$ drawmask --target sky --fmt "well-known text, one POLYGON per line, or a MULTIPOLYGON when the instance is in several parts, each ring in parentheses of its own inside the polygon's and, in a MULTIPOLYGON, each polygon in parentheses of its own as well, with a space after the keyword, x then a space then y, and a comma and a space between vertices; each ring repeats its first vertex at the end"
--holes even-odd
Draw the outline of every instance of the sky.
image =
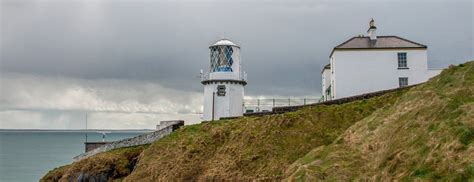
POLYGON ((248 84, 245 88, 246 98, 319 98, 321 86, 320 70, 326 63, 333 47, 354 36, 366 33, 370 19, 375 18, 378 35, 395 35, 428 45, 428 59, 430 68, 442 68, 474 59, 473 22, 473 0, 423 0, 419 1, 397 0, 259 0, 54 0, 0 0, 0 129, 84 129, 86 112, 90 129, 151 129, 162 120, 183 119, 189 124, 200 121, 203 88, 198 77, 201 69, 209 69, 209 45, 223 37, 229 38, 241 46, 243 70, 248 74, 248 84))

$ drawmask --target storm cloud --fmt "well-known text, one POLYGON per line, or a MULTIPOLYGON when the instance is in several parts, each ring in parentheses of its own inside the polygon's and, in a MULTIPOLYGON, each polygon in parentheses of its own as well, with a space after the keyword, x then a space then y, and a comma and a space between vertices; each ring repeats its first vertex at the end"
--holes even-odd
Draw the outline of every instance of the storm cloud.
MULTIPOLYGON (((449 0, 401 1, 389 0, 329 1, 325 0, 273 1, 245 1, 179 0, 175 1, 151 0, 1 0, 0 7, 1 23, 0 41, 1 77, 1 128, 25 128, 29 125, 18 121, 44 123, 34 127, 48 128, 48 123, 76 123, 82 120, 82 112, 89 111, 108 119, 96 119, 97 127, 104 127, 114 114, 116 119, 127 118, 119 128, 153 127, 157 120, 184 116, 187 120, 198 121, 201 107, 202 87, 198 78, 200 69, 208 70, 209 54, 208 46, 219 38, 228 37, 242 47, 243 69, 249 74, 245 94, 250 97, 305 97, 318 98, 320 94, 320 70, 328 61, 329 53, 333 47, 353 36, 365 34, 370 18, 376 19, 378 35, 396 35, 428 45, 428 58, 430 67, 439 68, 473 59, 473 2, 469 0, 449 0), (142 123, 133 127, 134 117, 142 123), (125 113, 141 113, 132 116, 125 113), (107 111, 119 113, 102 114, 107 111), (32 118, 21 119, 28 115, 32 118)), ((81 128, 80 124, 56 125, 66 128, 81 128)))

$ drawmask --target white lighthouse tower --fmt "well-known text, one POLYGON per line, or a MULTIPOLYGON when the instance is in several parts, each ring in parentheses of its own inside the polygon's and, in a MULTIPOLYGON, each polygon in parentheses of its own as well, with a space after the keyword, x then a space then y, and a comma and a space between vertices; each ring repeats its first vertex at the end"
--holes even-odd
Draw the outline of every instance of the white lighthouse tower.
POLYGON ((204 85, 204 92, 203 119, 208 121, 213 120, 217 120, 223 117, 234 117, 243 115, 243 107, 244 87, 247 83, 245 74, 241 69, 240 50, 240 46, 227 39, 222 39, 209 46, 210 52, 210 66, 209 72, 203 73, 201 77, 202 79, 201 83, 204 85))

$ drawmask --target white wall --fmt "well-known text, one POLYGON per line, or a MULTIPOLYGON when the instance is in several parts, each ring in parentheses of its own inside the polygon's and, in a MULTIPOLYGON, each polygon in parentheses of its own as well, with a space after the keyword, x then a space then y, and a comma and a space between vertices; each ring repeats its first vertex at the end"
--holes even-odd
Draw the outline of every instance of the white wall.
POLYGON ((204 86, 204 95, 203 120, 208 120, 206 121, 212 120, 212 110, 213 92, 217 92, 217 85, 225 85, 226 89, 226 93, 225 96, 219 96, 215 95, 214 102, 214 119, 217 120, 222 117, 226 117, 241 116, 243 115, 243 105, 244 89, 243 85, 239 84, 231 83, 216 83, 218 84, 211 83, 213 84, 208 84, 204 86))
POLYGON ((371 92, 399 87, 399 77, 408 77, 408 84, 411 85, 427 81, 435 72, 428 73, 427 54, 426 49, 401 49, 399 50, 362 50, 351 50, 349 51, 335 50, 331 58, 331 68, 334 73, 332 75, 334 98, 340 98, 347 97, 371 92), (398 60, 397 53, 400 52, 407 52, 407 64, 409 69, 398 69, 398 60))
POLYGON ((211 72, 209 78, 209 79, 214 80, 240 80, 239 75, 238 73, 232 72, 211 72))
POLYGON ((336 64, 334 64, 334 54, 331 58, 330 56, 330 63, 331 71, 330 69, 331 77, 330 75, 331 82, 330 80, 331 88, 331 98, 328 99, 331 100, 336 98, 336 93, 335 91, 337 87, 335 77, 336 64))
POLYGON ((324 98, 324 100, 331 100, 331 96, 327 96, 326 93, 326 89, 330 86, 331 82, 331 70, 329 69, 324 69, 322 73, 322 90, 321 94, 324 98))

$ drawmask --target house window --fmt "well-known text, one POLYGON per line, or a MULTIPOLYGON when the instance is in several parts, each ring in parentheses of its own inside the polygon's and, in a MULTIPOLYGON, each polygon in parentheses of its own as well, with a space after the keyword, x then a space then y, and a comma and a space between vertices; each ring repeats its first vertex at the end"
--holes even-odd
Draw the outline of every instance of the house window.
POLYGON ((408 68, 407 63, 407 53, 405 52, 400 52, 402 53, 398 53, 398 68, 408 68))
POLYGON ((408 77, 400 77, 399 80, 399 87, 404 87, 408 86, 408 77))

